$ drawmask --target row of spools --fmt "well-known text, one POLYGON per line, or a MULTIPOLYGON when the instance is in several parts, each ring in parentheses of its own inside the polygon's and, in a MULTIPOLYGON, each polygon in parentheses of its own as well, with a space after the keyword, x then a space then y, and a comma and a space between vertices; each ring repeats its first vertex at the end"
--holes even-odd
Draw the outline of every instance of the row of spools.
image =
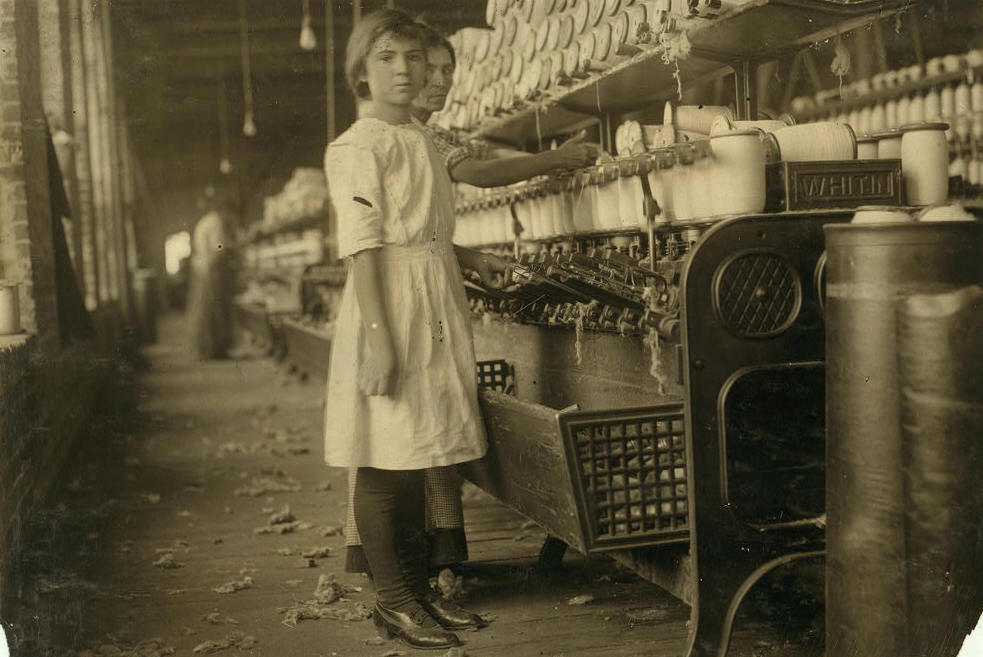
POLYGON ((513 212, 523 239, 540 240, 557 239, 572 235, 647 229, 651 217, 656 225, 687 225, 730 215, 762 212, 766 205, 766 164, 770 161, 836 161, 860 159, 901 159, 906 204, 921 206, 939 204, 948 198, 949 161, 944 122, 912 124, 888 138, 858 142, 847 124, 821 123, 790 126, 781 122, 739 122, 721 114, 714 121, 708 138, 648 150, 582 170, 569 177, 540 180, 505 189, 497 189, 458 204, 457 241, 465 247, 510 242, 516 237, 513 212), (655 203, 647 209, 645 200, 649 194, 655 203))
MULTIPOLYGON (((443 126, 466 130, 474 129, 487 116, 510 111, 540 93, 602 71, 647 47, 659 43, 661 36, 675 32, 681 23, 693 17, 712 18, 724 8, 719 0, 488 0, 486 19, 491 29, 464 28, 449 38, 459 60, 446 110, 437 119, 443 126)), ((727 5, 739 4, 741 0, 730 0, 727 5)))
POLYGON ((847 123, 860 135, 874 134, 910 123, 944 120, 951 125, 946 138, 951 141, 966 142, 972 137, 978 141, 983 141, 983 79, 978 78, 979 68, 983 66, 983 50, 973 50, 965 54, 953 54, 932 59, 923 67, 917 64, 900 69, 877 74, 869 79, 857 81, 840 89, 825 90, 816 94, 815 98, 799 97, 792 101, 791 108, 796 115, 807 114, 822 117, 816 120, 847 123), (841 96, 848 100, 848 105, 825 113, 822 106, 838 102, 841 96), (963 73, 965 77, 955 80, 944 78, 938 81, 938 76, 963 73), (876 93, 879 98, 865 102, 864 98, 876 93), (892 92, 898 85, 904 85, 904 89, 892 92))

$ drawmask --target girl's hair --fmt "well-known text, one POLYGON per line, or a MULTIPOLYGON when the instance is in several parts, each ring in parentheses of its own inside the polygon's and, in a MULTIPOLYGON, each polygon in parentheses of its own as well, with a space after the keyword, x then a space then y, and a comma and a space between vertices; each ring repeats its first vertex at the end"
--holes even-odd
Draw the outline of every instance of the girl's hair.
POLYGON ((362 16, 354 27, 346 48, 345 71, 347 83, 357 99, 369 99, 369 91, 367 85, 359 79, 365 71, 365 61, 369 55, 374 44, 382 35, 389 34, 397 38, 419 41, 423 46, 423 39, 420 27, 409 15, 399 9, 380 9, 362 16))
POLYGON ((454 49, 449 40, 428 24, 420 20, 419 24, 422 32, 422 39, 424 47, 428 50, 432 48, 443 47, 450 55, 452 64, 456 69, 456 55, 454 49))

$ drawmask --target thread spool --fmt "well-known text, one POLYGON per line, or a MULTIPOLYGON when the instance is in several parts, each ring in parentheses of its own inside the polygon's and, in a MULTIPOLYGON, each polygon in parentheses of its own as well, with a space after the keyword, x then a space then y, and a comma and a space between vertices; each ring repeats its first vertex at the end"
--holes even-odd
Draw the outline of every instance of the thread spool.
POLYGON ((572 79, 580 76, 579 64, 580 60, 579 51, 579 43, 574 41, 570 46, 563 50, 563 68, 565 76, 572 79))
POLYGON ((552 71, 552 59, 548 56, 539 57, 540 67, 540 73, 539 80, 537 85, 540 90, 548 88, 553 80, 552 71))
POLYGON ((906 201, 912 205, 926 205, 940 203, 946 200, 948 195, 948 145, 944 133, 949 125, 944 123, 909 124, 902 128, 903 135, 901 147, 902 168, 905 187, 906 201))
POLYGON ((589 11, 588 0, 579 0, 577 4, 574 8, 571 15, 574 23, 574 34, 583 34, 588 28, 588 17, 589 11))
POLYGON ((642 38, 642 30, 648 31, 646 20, 646 8, 644 4, 639 4, 629 8, 627 12, 629 24, 628 25, 628 34, 627 38, 629 43, 634 44, 640 43, 642 38))
POLYGON ((872 135, 877 141, 877 159, 899 159, 901 156, 901 145, 902 133, 897 129, 893 129, 877 132, 872 135))
POLYGON ((941 103, 941 97, 939 91, 934 87, 927 91, 924 97, 924 113, 927 120, 940 120, 942 116, 941 103))
POLYGON ((670 188, 671 202, 674 212, 674 218, 677 222, 686 223, 692 220, 694 215, 691 197, 691 183, 693 175, 693 166, 695 155, 691 144, 680 144, 673 148, 677 162, 670 171, 670 188))
POLYGON ((549 53, 550 71, 550 77, 549 86, 558 86, 566 83, 569 79, 564 72, 564 56, 562 51, 553 51, 549 53))
POLYGON ((866 105, 860 111, 858 119, 858 123, 855 127, 856 131, 862 134, 867 133, 875 129, 871 124, 872 109, 866 105))
POLYGON ((971 113, 972 108, 972 104, 970 87, 963 81, 955 88, 955 114, 960 115, 971 113))
POLYGON ((910 100, 908 96, 902 96, 897 102, 897 125, 901 125, 909 122, 908 118, 909 114, 910 100))
POLYGON ((735 118, 729 108, 721 106, 705 106, 681 105, 674 108, 675 121, 663 121, 667 124, 673 124, 678 130, 701 133, 708 136, 714 121, 718 116, 723 116, 732 122, 735 118))
POLYGON ((886 112, 884 104, 879 102, 871 110, 867 132, 870 132, 887 129, 886 112))
POLYGON ((485 18, 487 26, 492 26, 496 25, 504 14, 504 9, 501 15, 499 12, 499 6, 507 7, 507 3, 496 0, 487 0, 485 18))
MULTIPOLYGON (((647 177, 652 196, 659 208, 660 212, 654 219, 657 224, 667 223, 675 218, 671 189, 672 173, 675 157, 671 149, 662 149, 652 154, 648 164, 647 177)), ((640 224, 639 228, 646 228, 646 225, 640 224)))
POLYGON ((857 139, 857 149, 858 153, 857 158, 859 160, 870 160, 877 159, 878 143, 878 139, 875 137, 867 135, 857 139))
POLYGON ((596 175, 595 214, 597 223, 596 227, 605 230, 617 229, 621 227, 620 210, 620 201, 618 181, 618 170, 617 165, 606 165, 599 168, 596 175))
POLYGON ((556 48, 561 49, 568 48, 571 44, 575 32, 574 25, 574 19, 570 14, 566 14, 558 18, 558 32, 556 48))
POLYGON ((912 296, 899 304, 897 313, 898 349, 905 484, 905 529, 907 592, 907 655, 954 655, 977 621, 979 608, 983 607, 983 546, 978 537, 979 519, 983 512, 983 499, 979 494, 979 474, 983 464, 983 390, 978 373, 983 367, 983 288, 976 285, 950 292, 912 296))
POLYGON ((635 228, 644 222, 644 209, 643 204, 644 196, 639 173, 639 163, 633 160, 619 162, 618 192, 619 196, 619 211, 622 228, 635 228))
POLYGON ((695 160, 691 168, 690 188, 690 201, 694 219, 698 219, 713 216, 715 212, 714 204, 715 198, 713 192, 721 193, 719 188, 714 191, 712 179, 712 159, 709 139, 704 139, 693 143, 695 156, 695 160))
POLYGON ((976 221, 976 218, 965 210, 962 205, 955 203, 948 203, 948 204, 928 206, 918 215, 917 220, 921 222, 948 221, 976 221))
POLYGON ((897 101, 894 99, 890 99, 885 104, 885 129, 890 129, 898 127, 899 123, 898 122, 897 101))
POLYGON ((911 99, 908 112, 908 123, 919 122, 926 120, 924 100, 923 96, 915 92, 911 99))
POLYGON ((712 156, 707 158, 710 163, 709 188, 706 193, 712 200, 712 214, 719 215, 762 212, 766 201, 765 178, 765 168, 766 154, 761 132, 757 130, 735 130, 728 132, 721 132, 711 137, 712 156))
POLYGON ((0 335, 9 335, 19 333, 21 329, 20 325, 19 308, 18 284, 12 281, 6 281, 0 280, 0 335))
POLYGON ((875 206, 871 205, 858 207, 850 223, 859 224, 909 223, 913 221, 913 217, 906 211, 893 206, 875 206))
POLYGON ((977 80, 972 86, 970 90, 971 103, 971 108, 974 113, 979 113, 983 112, 983 81, 977 80))
POLYGON ((904 522, 905 500, 903 479, 895 308, 899 300, 918 292, 939 292, 983 281, 983 260, 980 256, 983 223, 943 222, 869 225, 840 224, 824 226, 827 250, 826 327, 827 424, 826 649, 827 657, 892 657, 911 654, 903 645, 906 632, 904 522))
POLYGON ((547 20, 547 34, 545 46, 545 49, 549 51, 554 51, 559 47, 560 27, 561 19, 556 16, 550 16, 547 20))
POLYGON ((780 159, 784 161, 827 161, 856 159, 856 139, 854 131, 849 125, 827 122, 783 127, 771 133, 778 148, 780 159))

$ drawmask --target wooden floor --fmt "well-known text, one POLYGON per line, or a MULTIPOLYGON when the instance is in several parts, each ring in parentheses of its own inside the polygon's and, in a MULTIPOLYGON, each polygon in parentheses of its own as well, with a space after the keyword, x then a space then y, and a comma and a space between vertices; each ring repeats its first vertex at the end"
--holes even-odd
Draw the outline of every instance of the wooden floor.
MULTIPOLYGON (((313 598, 320 575, 333 576, 351 592, 329 606, 333 613, 354 612, 373 601, 370 584, 363 576, 344 573, 343 538, 329 533, 343 523, 346 473, 322 465, 322 385, 293 380, 264 357, 200 364, 187 355, 180 323, 171 317, 161 326, 161 343, 145 350, 150 369, 134 376, 122 371, 93 421, 49 510, 37 516, 28 534, 32 546, 18 571, 24 590, 16 627, 22 655, 167 655, 208 654, 216 641, 233 644, 216 655, 378 657, 415 652, 400 644, 378 641, 371 620, 302 620, 292 627, 285 623, 284 609, 313 598), (284 535, 256 533, 286 504, 301 526, 284 535), (248 486, 265 483, 288 484, 299 490, 248 495, 248 486), (235 580, 249 587, 234 593, 218 593, 215 588, 235 580), (300 554, 314 548, 328 548, 329 556, 307 559, 300 554)), ((466 655, 522 657, 611 657, 684 655, 690 608, 606 558, 568 554, 559 570, 543 571, 536 566, 544 532, 472 486, 465 494, 470 560, 463 578, 463 603, 493 620, 488 629, 464 634, 466 655)), ((792 622, 766 605, 740 617, 731 654, 741 656, 821 654, 821 628, 792 622)))

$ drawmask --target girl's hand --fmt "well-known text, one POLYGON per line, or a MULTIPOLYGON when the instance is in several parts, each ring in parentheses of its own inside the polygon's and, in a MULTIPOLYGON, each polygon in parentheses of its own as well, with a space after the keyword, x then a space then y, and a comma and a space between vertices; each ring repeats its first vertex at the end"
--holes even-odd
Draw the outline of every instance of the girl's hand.
POLYGON ((557 169, 574 169, 592 166, 602 152, 599 144, 584 141, 587 132, 582 130, 559 146, 556 150, 551 152, 556 159, 557 169))
POLYGON ((493 254, 479 253, 475 263, 475 270, 478 274, 483 285, 490 289, 501 289, 508 281, 511 275, 511 264, 503 258, 493 254))
POLYGON ((394 390, 397 377, 396 357, 391 348, 373 348, 371 345, 367 351, 367 355, 358 372, 357 380, 359 388, 366 396, 390 396, 394 390))

